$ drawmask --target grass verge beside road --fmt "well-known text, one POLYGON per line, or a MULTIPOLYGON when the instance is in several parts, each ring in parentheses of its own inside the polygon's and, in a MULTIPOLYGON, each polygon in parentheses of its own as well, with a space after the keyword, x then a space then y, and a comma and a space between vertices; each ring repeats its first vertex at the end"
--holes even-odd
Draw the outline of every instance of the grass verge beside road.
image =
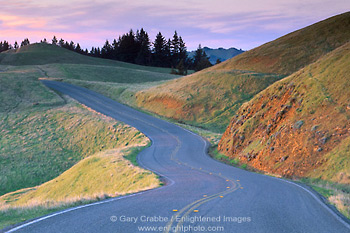
POLYGON ((0 196, 0 229, 4 227, 75 205, 79 205, 106 198, 126 194, 156 187, 162 184, 156 175, 133 165, 128 159, 133 157, 144 147, 148 145, 149 141, 145 136, 134 128, 92 111, 67 97, 62 98, 39 82, 37 78, 42 76, 42 71, 35 66, 17 67, 1 66, 0 81, 0 196))

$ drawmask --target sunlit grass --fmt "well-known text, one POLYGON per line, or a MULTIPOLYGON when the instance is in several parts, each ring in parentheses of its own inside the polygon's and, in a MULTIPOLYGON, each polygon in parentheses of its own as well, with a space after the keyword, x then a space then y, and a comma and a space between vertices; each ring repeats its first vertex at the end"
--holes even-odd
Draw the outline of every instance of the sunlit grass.
POLYGON ((0 209, 4 211, 14 208, 33 208, 39 206, 53 208, 78 202, 82 200, 100 200, 109 197, 113 197, 123 195, 157 187, 159 183, 156 175, 134 165, 123 156, 129 157, 138 152, 137 148, 128 146, 123 149, 115 149, 104 151, 86 158, 80 161, 71 168, 66 171, 59 176, 39 186, 31 188, 24 189, 9 193, 0 197, 0 209))
POLYGON ((256 94, 271 84, 285 76, 270 74, 264 74, 247 71, 231 70, 233 71, 212 71, 208 72, 202 71, 189 76, 167 82, 158 86, 137 92, 136 99, 138 107, 142 108, 160 115, 177 120, 177 121, 196 126, 205 128, 215 132, 222 133, 226 128, 230 119, 244 102, 248 101, 256 94))

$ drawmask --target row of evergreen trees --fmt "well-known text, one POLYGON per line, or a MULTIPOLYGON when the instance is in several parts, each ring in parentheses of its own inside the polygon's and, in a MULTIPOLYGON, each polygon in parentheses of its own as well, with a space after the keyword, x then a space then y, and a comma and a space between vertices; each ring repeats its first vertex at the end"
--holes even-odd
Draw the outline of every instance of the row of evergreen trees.
POLYGON ((68 42, 61 39, 59 40, 54 36, 51 43, 81 54, 108 59, 116 60, 131 63, 142 65, 174 68, 172 73, 186 74, 188 69, 193 69, 197 71, 208 67, 212 65, 209 61, 209 58, 199 44, 199 46, 193 59, 188 57, 186 45, 183 39, 175 31, 172 39, 166 39, 161 32, 158 33, 153 43, 151 41, 147 32, 142 28, 135 33, 132 29, 127 33, 122 35, 118 39, 114 39, 112 43, 107 40, 102 47, 93 47, 89 52, 87 49, 83 50, 78 42, 76 45, 73 41, 68 42))
MULTIPOLYGON (((19 48, 19 45, 16 40, 13 46, 7 41, 5 39, 4 41, 0 41, 0 52, 6 51, 11 49, 15 49, 19 48)), ((29 39, 27 38, 22 41, 20 46, 23 47, 21 46, 29 45, 30 43, 29 39)))
MULTIPOLYGON (((137 64, 149 66, 168 67, 173 68, 173 73, 186 74, 188 69, 193 69, 197 71, 208 67, 212 65, 209 61, 209 59, 200 45, 197 50, 193 59, 188 57, 186 45, 183 39, 175 31, 172 39, 166 39, 161 32, 158 33, 153 43, 151 41, 147 32, 142 27, 141 30, 137 30, 136 33, 132 30, 116 39, 111 43, 107 40, 101 48, 97 47, 93 47, 90 51, 82 49, 79 43, 76 44, 72 41, 69 42, 62 39, 58 40, 55 35, 52 40, 52 44, 59 46, 84 55, 127 62, 137 64)), ((0 52, 10 49, 16 49, 20 47, 17 42, 12 46, 7 42, 0 42, 0 52)), ((20 46, 24 46, 30 44, 29 40, 26 38, 21 42, 20 46)), ((48 43, 45 38, 41 43, 48 43)))
POLYGON ((99 47, 91 49, 89 55, 97 57, 105 58, 143 65, 176 68, 178 73, 183 74, 187 72, 187 69, 192 69, 199 70, 211 66, 209 59, 200 45, 196 52, 196 56, 192 59, 188 57, 186 45, 182 37, 178 35, 176 31, 174 33, 172 39, 166 39, 161 32, 158 33, 153 43, 151 41, 147 32, 142 27, 141 30, 137 30, 136 33, 132 30, 116 39, 115 38, 111 44, 107 39, 101 50, 99 47))

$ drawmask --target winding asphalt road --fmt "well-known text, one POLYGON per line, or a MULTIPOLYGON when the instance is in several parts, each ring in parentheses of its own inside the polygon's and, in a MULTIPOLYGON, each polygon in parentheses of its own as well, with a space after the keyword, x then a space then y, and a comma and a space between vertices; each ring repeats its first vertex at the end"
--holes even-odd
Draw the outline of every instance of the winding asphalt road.
POLYGON ((70 209, 47 216, 14 228, 9 232, 41 232, 45 233, 56 232, 112 232, 117 233, 154 232, 226 232, 233 233, 246 232, 250 233, 263 232, 279 233, 283 232, 328 233, 335 233, 350 232, 350 225, 331 210, 313 193, 307 189, 288 181, 249 172, 229 166, 213 160, 206 154, 207 144, 202 138, 180 127, 135 110, 89 90, 60 82, 48 81, 41 81, 47 86, 71 97, 97 111, 133 126, 148 136, 152 141, 152 146, 142 151, 139 157, 139 161, 142 166, 155 172, 166 179, 166 185, 160 188, 136 194, 70 209))

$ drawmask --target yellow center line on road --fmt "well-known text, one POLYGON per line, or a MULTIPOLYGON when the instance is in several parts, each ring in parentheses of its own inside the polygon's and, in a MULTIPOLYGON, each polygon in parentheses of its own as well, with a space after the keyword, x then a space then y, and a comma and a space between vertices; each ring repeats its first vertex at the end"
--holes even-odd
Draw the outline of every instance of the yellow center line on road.
MULTIPOLYGON (((169 233, 173 226, 174 222, 180 218, 180 220, 176 228, 177 230, 180 229, 183 224, 183 219, 192 212, 196 209, 203 204, 212 200, 216 198, 221 198, 224 196, 223 195, 231 193, 241 188, 241 186, 239 182, 230 180, 220 174, 212 174, 214 175, 222 178, 226 180, 227 181, 232 183, 232 187, 227 187, 227 190, 208 196, 207 195, 203 195, 204 198, 202 198, 193 202, 189 204, 183 208, 178 212, 172 216, 170 221, 168 223, 165 228, 165 231, 162 233, 169 233)), ((210 173, 196 168, 191 168, 199 171, 202 172, 210 173)))
MULTIPOLYGON (((183 224, 185 218, 186 220, 186 216, 187 216, 196 209, 203 204, 212 200, 216 198, 221 197, 220 195, 223 194, 227 194, 235 191, 239 189, 240 187, 239 183, 238 186, 229 190, 218 194, 212 195, 212 197, 206 199, 199 202, 195 204, 184 213, 180 219, 180 220, 177 225, 175 233, 179 232, 180 229, 181 231, 181 227, 183 224)), ((165 229, 171 229, 172 225, 172 224, 167 228, 165 229)), ((166 231, 167 233, 170 231, 166 231)))
MULTIPOLYGON (((183 208, 179 212, 178 209, 173 209, 173 212, 176 212, 168 223, 166 229, 165 233, 169 233, 170 229, 173 224, 175 219, 183 213, 182 219, 191 213, 196 209, 198 213, 197 207, 216 198, 221 197, 226 194, 233 192, 242 187, 237 181, 232 181, 232 188, 228 187, 225 191, 215 194, 208 196, 204 194, 204 197, 189 204, 183 208)), ((171 137, 175 139, 177 143, 176 147, 173 149, 170 155, 170 159, 175 162, 180 164, 182 162, 177 158, 175 157, 181 147, 182 144, 178 137, 170 133, 170 132, 159 127, 154 124, 145 121, 129 114, 125 114, 124 112, 118 112, 118 114, 123 115, 135 120, 142 122, 147 125, 154 127, 167 134, 171 137)), ((89 94, 84 93, 79 95, 84 96, 87 100, 91 100, 102 105, 107 109, 111 110, 113 112, 115 109, 110 105, 95 99, 90 96, 89 94)), ((210 173, 201 168, 195 168, 190 166, 185 162, 183 165, 194 170, 197 170, 203 173, 210 173)), ((220 173, 214 175, 220 177, 227 181, 231 181, 220 173)), ((182 220, 176 225, 180 227, 183 223, 183 220, 182 220)), ((103 115, 103 113, 99 113, 103 115)), ((176 228, 179 229, 181 228, 176 228)))
MULTIPOLYGON (((164 233, 169 233, 170 230, 175 220, 179 218, 179 216, 187 210, 190 209, 190 213, 191 212, 197 207, 206 202, 216 198, 221 195, 229 193, 234 191, 239 188, 240 186, 238 183, 238 187, 235 188, 235 190, 228 190, 215 194, 209 196, 205 195, 207 197, 202 198, 191 203, 186 206, 179 211, 174 215, 173 215, 171 219, 166 226, 164 233)), ((237 184, 233 183, 234 186, 237 186, 235 185, 237 184)), ((183 216, 186 216, 186 212, 185 215, 183 216)))

